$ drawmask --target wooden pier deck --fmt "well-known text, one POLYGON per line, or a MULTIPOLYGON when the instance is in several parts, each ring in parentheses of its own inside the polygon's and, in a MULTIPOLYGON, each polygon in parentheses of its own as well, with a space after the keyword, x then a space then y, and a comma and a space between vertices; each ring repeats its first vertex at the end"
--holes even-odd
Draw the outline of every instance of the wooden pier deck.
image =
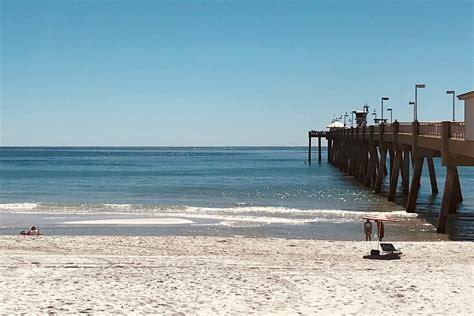
MULTIPOLYGON (((408 194, 408 201, 406 207, 407 212, 416 212, 416 204, 423 165, 426 160, 430 177, 432 194, 438 194, 438 188, 433 159, 435 157, 441 157, 441 164, 447 169, 442 202, 437 227, 438 233, 445 233, 446 223, 448 214, 456 214, 458 205, 463 199, 457 166, 474 166, 474 142, 466 140, 464 136, 465 130, 464 122, 424 122, 400 123, 396 121, 392 124, 384 124, 351 128, 338 128, 325 132, 309 131, 309 141, 308 160, 311 161, 311 137, 317 137, 320 145, 320 137, 326 137, 328 144, 328 161, 356 178, 367 186, 373 188, 376 193, 381 193, 384 177, 389 176, 388 200, 394 202, 399 180, 401 176, 401 188, 404 194, 408 194), (414 167, 410 185, 410 163, 414 167), (387 157, 390 161, 387 169, 387 157)), ((319 161, 321 155, 319 148, 319 161)))

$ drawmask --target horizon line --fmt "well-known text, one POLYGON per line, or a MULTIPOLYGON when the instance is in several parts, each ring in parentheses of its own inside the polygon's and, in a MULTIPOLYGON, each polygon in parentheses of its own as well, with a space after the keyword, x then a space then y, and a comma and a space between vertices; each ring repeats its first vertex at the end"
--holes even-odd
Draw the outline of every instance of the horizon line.
MULTIPOLYGON (((121 148, 125 147, 134 148, 303 148, 307 148, 307 145, 0 145, 0 148, 65 148, 121 148)), ((317 148, 318 146, 312 144, 311 148, 317 148)), ((326 145, 320 147, 327 147, 326 145)))

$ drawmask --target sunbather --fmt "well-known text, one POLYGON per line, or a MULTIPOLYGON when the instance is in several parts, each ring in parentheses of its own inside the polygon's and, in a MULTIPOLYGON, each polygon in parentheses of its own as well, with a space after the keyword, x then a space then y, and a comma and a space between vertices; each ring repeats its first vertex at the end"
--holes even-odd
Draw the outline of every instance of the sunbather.
POLYGON ((27 232, 25 231, 21 231, 20 234, 23 235, 41 235, 40 231, 39 230, 39 229, 34 226, 32 226, 27 232))

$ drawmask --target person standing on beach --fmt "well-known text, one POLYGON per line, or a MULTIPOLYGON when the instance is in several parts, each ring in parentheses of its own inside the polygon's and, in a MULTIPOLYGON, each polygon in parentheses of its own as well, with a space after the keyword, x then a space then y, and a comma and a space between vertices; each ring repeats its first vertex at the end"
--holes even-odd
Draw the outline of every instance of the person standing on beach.
POLYGON ((364 228, 366 239, 366 241, 371 241, 372 228, 372 224, 368 218, 364 224, 364 228))
POLYGON ((378 235, 379 241, 382 241, 384 237, 384 226, 383 221, 377 221, 377 225, 378 235))

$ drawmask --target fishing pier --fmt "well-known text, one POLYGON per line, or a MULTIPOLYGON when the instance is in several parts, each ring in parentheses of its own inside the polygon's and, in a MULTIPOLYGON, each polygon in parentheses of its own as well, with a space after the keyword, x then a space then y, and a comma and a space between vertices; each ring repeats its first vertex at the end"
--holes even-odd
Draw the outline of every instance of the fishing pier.
POLYGON ((319 161, 321 161, 320 137, 325 137, 327 141, 327 161, 343 171, 353 176, 366 186, 373 188, 375 193, 381 193, 385 177, 389 176, 388 201, 395 201, 400 177, 402 193, 408 195, 406 211, 410 213, 416 212, 416 206, 423 166, 425 161, 428 167, 432 194, 438 194, 438 187, 433 158, 440 157, 442 166, 446 167, 446 175, 443 196, 437 226, 437 232, 445 233, 447 219, 449 214, 456 214, 458 205, 463 199, 458 170, 458 166, 474 166, 474 115, 468 111, 474 111, 474 91, 458 96, 458 98, 465 101, 466 112, 465 116, 466 122, 443 121, 439 122, 420 122, 416 120, 410 123, 394 122, 390 124, 383 123, 369 126, 364 125, 350 128, 333 128, 325 132, 312 131, 308 133, 309 140, 308 161, 311 162, 311 138, 318 137, 319 161), (410 176, 411 165, 413 172, 410 176))

